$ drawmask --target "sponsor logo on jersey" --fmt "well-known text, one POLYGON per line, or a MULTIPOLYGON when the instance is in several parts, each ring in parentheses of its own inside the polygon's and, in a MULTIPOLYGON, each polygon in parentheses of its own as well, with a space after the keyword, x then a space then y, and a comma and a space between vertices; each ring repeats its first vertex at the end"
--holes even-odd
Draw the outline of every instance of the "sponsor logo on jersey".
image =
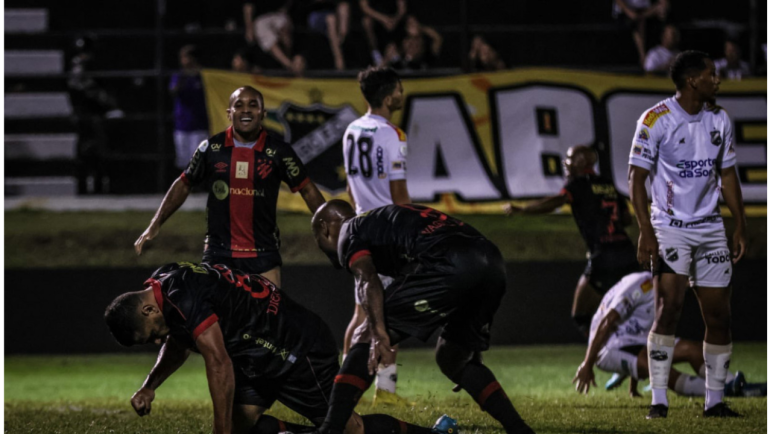
POLYGON ((285 157, 287 158, 283 158, 283 160, 286 166, 287 170, 287 174, 289 174, 291 178, 298 176, 300 172, 300 170, 296 163, 292 157, 285 157))
POLYGON ((705 258, 708 264, 728 263, 731 262, 731 259, 729 251, 718 251, 716 252, 710 252, 705 255, 705 258))
POLYGON ((644 125, 650 128, 652 128, 659 118, 671 112, 665 104, 661 104, 648 112, 643 121, 644 125))
POLYGON ((229 190, 229 194, 233 195, 244 196, 248 196, 263 197, 265 196, 264 189, 237 188, 232 188, 232 186, 229 190))
POLYGON ((711 143, 716 146, 720 146, 722 143, 722 139, 720 133, 720 131, 716 130, 710 132, 711 139, 711 143))
POLYGON ((673 181, 667 181, 667 187, 666 204, 667 208, 666 212, 670 215, 674 215, 673 207, 674 199, 674 185, 673 181))
POLYGON ((199 151, 201 152, 205 152, 209 145, 209 144, 208 140, 205 140, 201 142, 198 148, 199 151))
POLYGON ((227 171, 228 165, 227 163, 223 162, 219 162, 214 165, 217 173, 223 173, 227 171))
POLYGON ((272 157, 275 155, 276 151, 275 149, 271 148, 267 148, 265 151, 266 155, 270 157, 272 157))
POLYGON ((384 179, 388 176, 385 172, 383 158, 383 150, 381 146, 378 146, 376 152, 376 159, 378 178, 380 179, 384 179))
POLYGON ((633 148, 633 153, 636 155, 641 155, 643 150, 642 146, 640 145, 634 145, 633 148))
POLYGON ((638 138, 639 140, 648 141, 650 136, 648 131, 646 128, 642 128, 638 136, 638 138))
POLYGON ((378 129, 378 127, 367 128, 355 124, 351 124, 349 127, 350 129, 357 130, 368 133, 375 133, 378 129))
POLYGON ((276 292, 272 292, 271 296, 270 297, 269 304, 267 309, 267 313, 270 314, 276 315, 278 314, 279 306, 281 299, 280 293, 276 292))
POLYGON ((249 169, 249 163, 247 162, 238 161, 236 164, 236 176, 234 176, 238 179, 248 179, 249 169))
POLYGON ((217 152, 220 150, 222 145, 220 144, 211 144, 211 147, 212 151, 217 152))
POLYGON ((616 191, 613 185, 607 184, 592 184, 591 187, 592 193, 596 195, 602 195, 606 196, 615 197, 616 195, 616 191))
POLYGON ((675 247, 670 247, 665 249, 665 259, 670 262, 676 262, 679 258, 678 253, 678 249, 675 247))
POLYGON ((653 281, 651 280, 646 280, 641 286, 642 292, 645 293, 649 292, 653 287, 653 281))
POLYGON ((224 180, 218 180, 213 183, 212 187, 212 191, 215 197, 220 200, 223 200, 227 198, 229 194, 229 186, 224 180))
POLYGON ((692 178, 707 177, 714 173, 712 169, 717 160, 708 158, 710 159, 694 160, 680 160, 676 165, 677 168, 682 169, 678 174, 680 178, 692 178))
POLYGON ((393 161, 392 164, 392 169, 395 170, 401 170, 405 168, 405 162, 401 161, 393 161))
POLYGON ((650 351, 650 358, 653 360, 660 361, 664 361, 668 359, 668 355, 666 351, 660 350, 654 350, 650 351))

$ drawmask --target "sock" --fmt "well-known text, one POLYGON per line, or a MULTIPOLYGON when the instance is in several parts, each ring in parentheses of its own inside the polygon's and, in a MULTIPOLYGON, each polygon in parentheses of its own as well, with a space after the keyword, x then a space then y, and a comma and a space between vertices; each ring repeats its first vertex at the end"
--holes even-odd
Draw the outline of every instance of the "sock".
POLYGON ((706 396, 705 408, 708 409, 721 402, 724 394, 724 386, 728 371, 732 350, 732 344, 722 345, 711 344, 704 342, 703 352, 706 369, 705 377, 706 389, 707 389, 706 396))
POLYGON ((324 423, 319 430, 324 433, 342 433, 355 407, 364 391, 366 391, 373 381, 373 376, 368 374, 369 343, 358 343, 351 348, 338 374, 335 378, 328 411, 324 423))
POLYGON ((486 366, 473 362, 469 362, 465 367, 460 374, 459 385, 470 394, 473 399, 479 404, 481 408, 502 424, 506 431, 510 432, 527 427, 491 371, 486 366))
POLYGON ((396 364, 392 364, 386 367, 381 364, 378 367, 378 371, 376 375, 376 389, 380 390, 384 390, 391 393, 396 393, 397 372, 397 368, 396 364))
MULTIPOLYGON (((699 377, 705 379, 706 371, 706 367, 705 362, 700 368, 698 374, 699 377)), ((735 374, 733 372, 729 371, 728 370, 727 375, 725 381, 726 384, 731 382, 735 378, 735 374)))
POLYGON ((652 405, 663 405, 668 406, 668 402, 666 393, 668 385, 668 380, 672 363, 673 353, 676 338, 672 335, 661 335, 651 332, 648 334, 648 361, 650 382, 653 394, 652 399, 652 405))
POLYGON ((687 396, 705 396, 705 380, 699 377, 682 373, 677 379, 673 390, 680 395, 687 396))
POLYGON ((374 414, 372 415, 366 415, 362 416, 365 434, 431 434, 431 429, 406 423, 388 415, 380 414, 374 414))
POLYGON ((277 434, 284 431, 290 431, 293 433, 309 433, 317 429, 313 426, 306 426, 285 422, 268 415, 263 414, 259 418, 256 424, 250 429, 249 434, 277 434))

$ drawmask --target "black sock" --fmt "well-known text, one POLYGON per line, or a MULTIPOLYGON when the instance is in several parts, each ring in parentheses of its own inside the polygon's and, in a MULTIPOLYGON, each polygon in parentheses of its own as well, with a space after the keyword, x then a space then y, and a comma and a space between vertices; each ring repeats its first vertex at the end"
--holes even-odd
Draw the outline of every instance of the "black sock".
POLYGON ((506 431, 510 432, 527 427, 516 410, 500 385, 496 380, 493 373, 484 365, 471 362, 466 365, 461 374, 459 383, 481 407, 485 411, 502 424, 506 431))
POLYGON ((321 427, 320 432, 333 434, 342 433, 355 407, 362 395, 372 383, 374 376, 368 374, 369 343, 360 343, 351 347, 338 374, 335 378, 326 419, 321 427))
POLYGON ((410 424, 399 420, 391 416, 380 414, 362 415, 364 426, 364 434, 431 434, 431 429, 410 424))
POLYGON ((261 415, 257 423, 253 426, 249 432, 251 434, 277 434, 284 431, 290 431, 293 433, 309 433, 315 430, 316 428, 312 426, 306 426, 285 422, 268 415, 261 415))

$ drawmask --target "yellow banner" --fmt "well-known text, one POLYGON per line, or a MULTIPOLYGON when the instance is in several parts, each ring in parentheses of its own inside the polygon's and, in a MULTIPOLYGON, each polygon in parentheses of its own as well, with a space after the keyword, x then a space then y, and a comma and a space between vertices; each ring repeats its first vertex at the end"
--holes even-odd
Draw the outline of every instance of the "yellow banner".
MULTIPOLYGON (((561 161, 567 148, 577 144, 593 145, 600 154, 599 171, 612 178, 619 192, 627 195, 626 173, 628 156, 636 121, 645 110, 673 94, 674 88, 670 79, 555 69, 536 68, 492 73, 402 80, 406 99, 404 110, 397 112, 391 121, 407 132, 409 147, 407 184, 414 200, 451 213, 499 213, 505 202, 524 203, 532 199, 558 193, 564 182, 561 161)), ((345 172, 342 162, 341 140, 345 125, 367 110, 356 79, 324 79, 274 78, 206 69, 203 74, 212 135, 230 126, 226 112, 231 92, 242 86, 253 86, 263 93, 268 113, 263 125, 304 153, 300 155, 314 180, 327 197, 347 198, 344 192, 345 172)), ((766 145, 766 79, 722 82, 718 101, 729 113, 735 127, 739 170, 750 215, 766 215, 766 158, 764 149, 766 145)), ((280 193, 279 210, 307 211, 302 198, 287 191, 280 193)))

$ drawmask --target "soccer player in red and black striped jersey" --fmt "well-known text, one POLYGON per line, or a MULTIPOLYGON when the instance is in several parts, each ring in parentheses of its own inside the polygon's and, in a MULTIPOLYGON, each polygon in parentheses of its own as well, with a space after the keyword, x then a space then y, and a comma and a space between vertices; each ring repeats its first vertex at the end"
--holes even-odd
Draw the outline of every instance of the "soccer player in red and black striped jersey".
POLYGON ((357 293, 366 313, 366 321, 356 330, 351 347, 336 378, 326 419, 320 430, 324 434, 338 434, 342 431, 360 396, 371 384, 378 364, 392 364, 392 345, 410 336, 425 340, 439 327, 444 326, 436 348, 436 360, 442 372, 470 394, 482 408, 501 423, 508 434, 524 434, 533 432, 521 418, 491 371, 481 363, 480 353, 488 349, 492 320, 506 290, 506 276, 503 258, 497 247, 469 225, 430 208, 417 205, 387 205, 356 216, 349 203, 333 199, 320 207, 313 218, 312 225, 317 244, 338 268, 344 266, 355 277, 357 293), (394 278, 386 291, 378 274, 394 278))
MULTIPOLYGON (((158 359, 142 386, 130 400, 139 416, 149 415, 156 389, 185 362, 191 351, 198 352, 203 356, 214 410, 214 433, 277 434, 284 431, 299 433, 313 431, 314 427, 291 424, 263 414, 277 400, 319 426, 327 413, 335 376, 339 368, 337 346, 328 327, 321 318, 292 300, 267 279, 256 274, 251 275, 220 265, 176 263, 162 266, 146 281, 144 290, 126 293, 116 298, 105 311, 105 319, 114 337, 123 345, 163 343, 158 359)), ((349 415, 344 424, 346 434, 389 434, 395 432, 410 434, 432 434, 431 429, 412 425, 386 415, 349 415)))
POLYGON ((266 113, 262 93, 251 87, 241 87, 231 94, 228 115, 232 124, 227 130, 213 136, 201 144, 194 154, 187 168, 170 188, 149 226, 135 243, 135 251, 140 255, 145 242, 156 237, 162 224, 184 203, 193 186, 202 186, 208 191, 207 212, 207 232, 203 262, 222 264, 254 274, 262 274, 280 287, 280 268, 282 263, 279 251, 280 243, 279 229, 276 223, 276 210, 280 183, 284 182, 295 192, 299 192, 310 210, 314 212, 325 200, 313 182, 309 179, 305 168, 291 146, 267 133, 261 125, 266 113))

